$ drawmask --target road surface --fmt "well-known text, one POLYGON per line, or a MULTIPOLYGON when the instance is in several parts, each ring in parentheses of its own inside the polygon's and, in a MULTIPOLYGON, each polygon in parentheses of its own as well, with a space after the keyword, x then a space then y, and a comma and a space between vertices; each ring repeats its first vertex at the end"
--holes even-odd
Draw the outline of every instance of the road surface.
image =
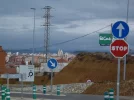
MULTIPOLYGON (((103 95, 92 95, 78 94, 68 94, 59 96, 53 95, 49 95, 37 94, 37 99, 42 100, 104 100, 103 95)), ((120 100, 134 100, 134 97, 126 97, 120 96, 120 100)), ((19 93, 11 93, 11 97, 21 97, 21 94, 19 93)), ((32 94, 25 93, 23 94, 24 98, 32 98, 32 94)))
MULTIPOLYGON (((60 94, 62 95, 58 96, 55 94, 51 95, 49 94, 45 94, 45 95, 41 93, 37 93, 37 100, 104 100, 103 95, 93 95, 79 94, 64 94, 66 95, 60 94)), ((14 100, 21 100, 22 94, 19 92, 11 92, 11 99, 13 97, 14 100)), ((31 99, 32 100, 32 96, 34 96, 30 93, 26 92, 24 92, 23 96, 23 100, 30 100, 31 99)), ((120 100, 134 100, 134 96, 128 97, 120 96, 120 100)), ((1 92, 0 94, 1 96, 1 92)))

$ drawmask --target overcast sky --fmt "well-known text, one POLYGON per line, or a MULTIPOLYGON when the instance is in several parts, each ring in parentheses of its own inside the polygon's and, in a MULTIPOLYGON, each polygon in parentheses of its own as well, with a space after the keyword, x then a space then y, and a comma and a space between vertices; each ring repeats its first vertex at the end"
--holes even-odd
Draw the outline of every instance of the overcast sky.
MULTIPOLYGON (((112 23, 114 23, 119 20, 126 21, 127 7, 127 0, 0 0, 0 45, 4 47, 6 49, 21 49, 32 48, 33 22, 33 10, 29 9, 34 6, 36 9, 36 24, 35 29, 36 27, 35 36, 35 47, 40 47, 44 45, 44 27, 40 25, 44 25, 44 20, 42 17, 44 14, 44 10, 40 8, 42 8, 46 6, 50 6, 54 9, 51 9, 51 15, 53 16, 51 19, 51 23, 52 25, 50 31, 51 29, 50 36, 50 44, 58 43, 61 42, 78 37, 82 35, 90 33, 111 24, 112 23)), ((58 48, 65 50, 67 49, 72 50, 99 50, 97 49, 103 50, 109 47, 105 47, 99 46, 99 42, 98 37, 100 32, 106 32, 110 30, 111 30, 110 26, 101 31, 80 39, 64 44, 56 46, 54 46, 50 49, 60 49, 58 48)), ((129 11, 129 16, 128 23, 130 28, 130 32, 128 36, 128 44, 129 42, 131 48, 134 49, 134 40, 133 42, 134 32, 134 0, 130 0, 129 11)))

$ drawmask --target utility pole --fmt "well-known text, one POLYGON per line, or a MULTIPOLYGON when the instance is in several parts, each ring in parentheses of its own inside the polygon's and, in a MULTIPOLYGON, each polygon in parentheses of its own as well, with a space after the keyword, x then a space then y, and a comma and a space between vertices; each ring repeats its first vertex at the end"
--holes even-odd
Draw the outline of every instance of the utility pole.
POLYGON ((32 61, 32 65, 34 65, 34 48, 35 36, 35 12, 36 8, 31 8, 34 12, 34 21, 33 34, 33 48, 32 61))
POLYGON ((48 60, 48 57, 49 48, 50 40, 50 17, 51 19, 50 11, 52 7, 48 6, 46 6, 42 9, 45 9, 45 15, 42 17, 45 18, 45 24, 42 26, 45 26, 44 37, 44 48, 46 56, 46 64, 48 60))
MULTIPOLYGON (((124 71, 123 80, 126 80, 126 54, 124 57, 124 71)), ((128 0, 127 5, 127 14, 126 23, 128 23, 128 19, 129 9, 129 0, 128 0)), ((125 39, 127 42, 127 37, 125 39)))
MULTIPOLYGON (((44 39, 44 48, 46 56, 46 63, 47 63, 47 62, 49 58, 48 57, 48 53, 50 52, 49 48, 50 42, 50 25, 51 27, 50 22, 50 18, 53 16, 50 15, 50 11, 52 7, 50 6, 46 6, 42 9, 45 9, 45 15, 43 16, 45 19, 45 24, 42 26, 45 26, 44 39)), ((52 82, 53 78, 53 71, 51 68, 51 93, 52 95, 53 85, 52 87, 53 80, 52 82)), ((49 75, 50 75, 50 74, 49 73, 49 75)), ((47 64, 46 64, 46 65, 47 65, 47 64)))

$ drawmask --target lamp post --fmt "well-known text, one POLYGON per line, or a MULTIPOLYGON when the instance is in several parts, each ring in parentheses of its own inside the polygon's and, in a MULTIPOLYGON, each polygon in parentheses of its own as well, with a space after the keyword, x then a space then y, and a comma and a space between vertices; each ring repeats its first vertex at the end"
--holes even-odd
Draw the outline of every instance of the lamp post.
MULTIPOLYGON (((123 80, 126 80, 126 55, 124 58, 124 69, 123 80)), ((127 2, 127 12, 126 23, 128 23, 128 19, 129 11, 129 0, 127 2)), ((127 37, 125 39, 127 42, 127 37)))
POLYGON ((34 44, 35 36, 34 38, 35 32, 35 12, 36 8, 31 8, 34 12, 34 22, 33 35, 33 48, 32 61, 32 65, 34 65, 34 44))

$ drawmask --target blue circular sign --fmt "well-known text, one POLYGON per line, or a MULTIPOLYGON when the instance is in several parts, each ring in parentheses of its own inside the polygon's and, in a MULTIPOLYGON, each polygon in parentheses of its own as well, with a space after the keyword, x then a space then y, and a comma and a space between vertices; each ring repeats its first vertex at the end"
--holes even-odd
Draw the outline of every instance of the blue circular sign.
POLYGON ((49 59, 47 63, 47 66, 51 69, 53 69, 57 67, 57 60, 55 59, 49 59))
POLYGON ((115 23, 112 27, 112 33, 115 37, 120 39, 124 38, 128 35, 129 31, 129 27, 128 24, 123 21, 119 21, 115 23))

